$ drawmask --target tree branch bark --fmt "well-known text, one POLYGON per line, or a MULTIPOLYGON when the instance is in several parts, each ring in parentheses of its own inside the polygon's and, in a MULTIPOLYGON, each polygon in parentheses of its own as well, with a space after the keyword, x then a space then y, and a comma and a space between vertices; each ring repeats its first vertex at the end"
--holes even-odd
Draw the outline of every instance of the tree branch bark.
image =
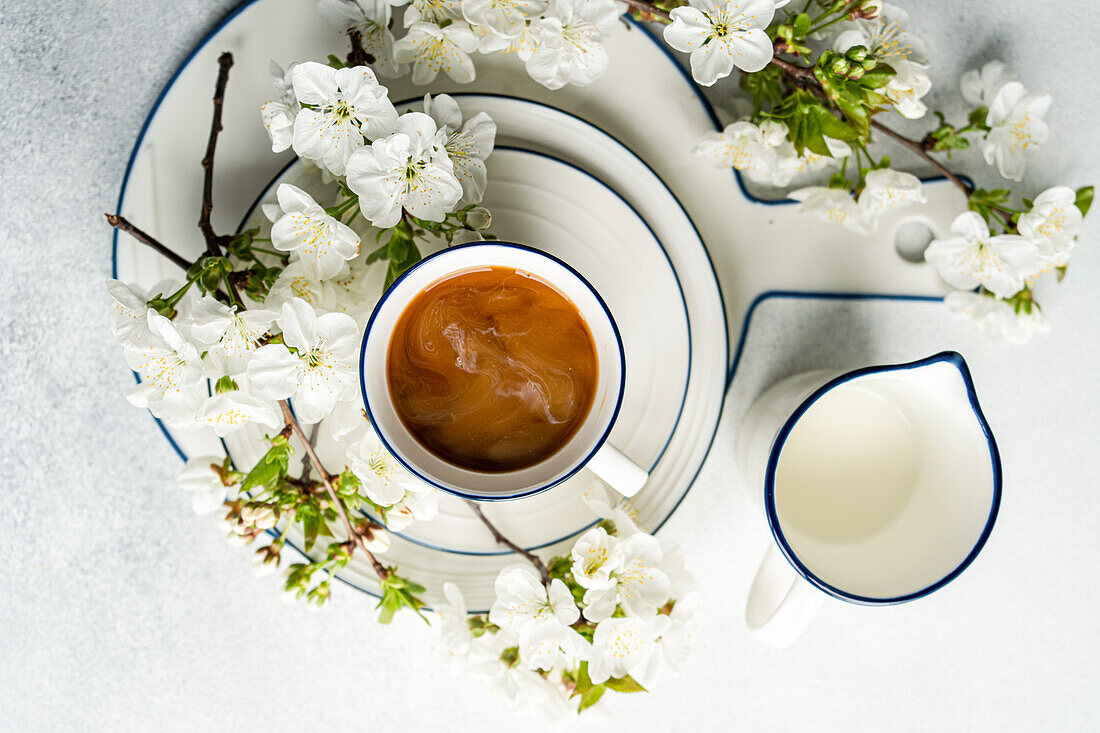
POLYGON ((484 514, 479 504, 471 500, 465 500, 471 509, 478 518, 490 531, 497 542, 507 547, 515 553, 522 556, 534 565, 540 576, 544 585, 549 586, 550 578, 548 569, 543 561, 538 556, 514 543, 500 532, 484 514))
POLYGON ((189 269, 192 263, 176 253, 142 230, 134 225, 121 215, 105 213, 105 217, 111 226, 127 233, 143 244, 151 248, 185 271, 189 269))

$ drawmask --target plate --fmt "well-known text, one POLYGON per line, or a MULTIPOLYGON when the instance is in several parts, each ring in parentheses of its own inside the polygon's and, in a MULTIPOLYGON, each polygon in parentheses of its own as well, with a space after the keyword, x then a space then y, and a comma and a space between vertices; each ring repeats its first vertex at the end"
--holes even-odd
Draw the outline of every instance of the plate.
MULTIPOLYGON (((594 285, 609 306, 622 336, 627 363, 625 396, 609 442, 651 472, 657 469, 677 430, 688 393, 692 349, 685 296, 667 253, 644 220, 613 190, 583 171, 545 154, 500 147, 488 158, 489 180, 484 203, 493 214, 492 232, 503 240, 535 246, 566 261, 594 285)), ((503 531, 534 547, 550 545, 580 533, 596 520, 581 498, 594 482, 590 474, 583 472, 560 485, 539 495, 486 507, 503 531)), ((409 541, 433 549, 462 554, 506 555, 461 500, 440 494, 440 517, 395 534, 409 541)), ((317 174, 307 166, 293 165, 275 180, 257 203, 273 203, 275 186, 286 181, 305 189, 321 201, 331 199, 335 187, 322 184, 317 174)), ((240 431, 225 443, 239 465, 250 465, 260 456, 262 430, 240 431)), ((318 449, 322 459, 342 466, 344 459, 337 446, 323 439, 328 434, 321 429, 318 449)), ((257 204, 241 227, 267 226, 257 204)), ((400 550, 392 548, 386 558, 404 565, 400 550)), ((657 492, 665 488, 652 482, 644 491, 657 492)), ((362 230, 363 241, 373 241, 372 231, 362 230)))

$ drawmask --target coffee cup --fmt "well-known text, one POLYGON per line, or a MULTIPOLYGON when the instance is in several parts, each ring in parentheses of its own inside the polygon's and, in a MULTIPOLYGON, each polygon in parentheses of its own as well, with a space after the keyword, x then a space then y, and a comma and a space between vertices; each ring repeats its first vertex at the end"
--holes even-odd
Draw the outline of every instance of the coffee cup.
POLYGON ((426 257, 402 274, 381 297, 368 323, 363 340, 360 364, 360 380, 365 411, 380 439, 392 455, 418 478, 444 491, 463 498, 481 501, 516 499, 546 491, 586 468, 627 497, 641 489, 649 475, 607 442, 622 403, 626 374, 626 363, 620 334, 607 304, 581 274, 560 259, 525 245, 495 241, 453 246, 426 257), (549 285, 572 304, 588 328, 597 366, 588 410, 568 439, 550 455, 512 470, 478 470, 449 461, 423 443, 405 422, 392 393, 388 369, 391 344, 405 310, 427 289, 456 275, 481 268, 501 268, 515 271, 549 285))

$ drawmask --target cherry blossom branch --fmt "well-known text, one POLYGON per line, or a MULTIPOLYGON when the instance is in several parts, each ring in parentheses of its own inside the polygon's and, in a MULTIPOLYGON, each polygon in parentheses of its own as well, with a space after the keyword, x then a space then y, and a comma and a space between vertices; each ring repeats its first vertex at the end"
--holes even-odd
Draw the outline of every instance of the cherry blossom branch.
MULTIPOLYGON (((975 190, 931 155, 929 151, 919 142, 906 137, 877 121, 871 120, 871 126, 894 140, 927 162, 968 196, 975 190)), ((802 87, 810 87, 815 91, 823 91, 811 68, 800 66, 779 58, 778 54, 786 51, 786 43, 781 39, 776 42, 776 53, 769 63, 780 69, 802 87)), ((622 0, 626 5, 639 11, 645 19, 667 23, 671 22, 670 14, 644 0, 622 0)))
POLYGON ((333 477, 324 467, 316 453, 314 448, 290 408, 287 400, 280 400, 279 405, 283 415, 285 423, 302 442, 307 456, 318 473, 351 542, 357 544, 367 557, 379 578, 386 581, 391 572, 383 566, 367 546, 367 539, 364 533, 357 531, 352 525, 342 502, 339 497, 333 484, 333 477))
POLYGON ((113 227, 129 234, 141 243, 149 247, 185 271, 189 269, 192 263, 165 246, 156 239, 130 222, 122 215, 104 213, 108 223, 113 227))
POLYGON ((507 547, 515 553, 522 556, 534 565, 540 576, 544 585, 549 586, 551 581, 548 569, 542 559, 533 553, 519 546, 502 534, 486 516, 477 502, 470 500, 465 500, 473 512, 490 531, 497 542, 507 547))
POLYGON ((201 211, 198 225, 205 239, 208 253, 218 256, 221 252, 219 240, 211 225, 210 218, 213 206, 212 198, 213 192, 213 176, 214 160, 218 137, 223 128, 222 119, 225 91, 228 79, 229 71, 233 64, 233 55, 229 52, 223 52, 218 60, 219 69, 213 99, 213 110, 209 135, 205 154, 201 162, 204 174, 201 211))

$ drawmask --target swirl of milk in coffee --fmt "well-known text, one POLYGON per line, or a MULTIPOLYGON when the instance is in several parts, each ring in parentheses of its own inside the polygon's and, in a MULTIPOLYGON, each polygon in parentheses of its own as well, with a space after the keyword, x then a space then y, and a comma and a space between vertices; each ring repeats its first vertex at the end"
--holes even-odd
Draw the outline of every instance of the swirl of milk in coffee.
POLYGON ((591 335, 576 306, 546 282, 509 268, 489 267, 457 273, 432 285, 414 299, 399 319, 388 350, 387 375, 393 402, 403 423, 424 446, 448 462, 479 471, 507 471, 535 464, 559 450, 575 432, 590 410, 598 373, 597 358, 591 335))

